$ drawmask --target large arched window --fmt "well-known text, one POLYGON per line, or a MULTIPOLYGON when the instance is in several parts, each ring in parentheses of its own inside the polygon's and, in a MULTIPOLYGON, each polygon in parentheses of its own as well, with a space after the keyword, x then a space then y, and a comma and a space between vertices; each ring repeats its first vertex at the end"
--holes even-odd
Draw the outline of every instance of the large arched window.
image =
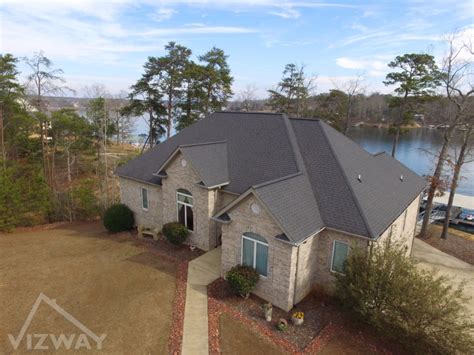
POLYGON ((251 232, 243 233, 242 240, 242 252, 241 261, 242 265, 252 266, 259 274, 263 276, 267 276, 268 252, 268 244, 266 240, 262 237, 256 234, 251 232))
POLYGON ((193 231, 193 199, 192 195, 188 190, 182 189, 177 189, 177 214, 178 222, 188 228, 188 230, 193 231))

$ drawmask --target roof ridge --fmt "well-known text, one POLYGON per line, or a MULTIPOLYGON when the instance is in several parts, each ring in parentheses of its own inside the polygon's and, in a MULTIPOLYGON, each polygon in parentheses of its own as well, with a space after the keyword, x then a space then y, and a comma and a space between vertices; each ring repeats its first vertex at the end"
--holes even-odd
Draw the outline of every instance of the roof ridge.
POLYGON ((186 144, 182 145, 178 145, 178 148, 184 148, 196 146, 208 145, 215 144, 223 144, 228 142, 226 140, 222 140, 220 141, 215 141, 199 143, 186 144))
POLYGON ((257 189, 276 183, 293 178, 300 175, 303 175, 302 172, 297 172, 292 174, 286 175, 282 177, 270 180, 254 185, 249 188, 253 189, 257 189))
POLYGON ((250 114, 269 115, 284 115, 283 113, 273 112, 254 111, 234 111, 230 110, 224 111, 220 110, 222 111, 216 111, 213 113, 224 114, 228 114, 226 113, 233 114, 250 114))
POLYGON ((374 238, 376 237, 369 225, 367 218, 363 212, 363 210, 354 192, 347 176, 337 155, 334 150, 331 142, 327 136, 327 133, 325 129, 325 125, 322 121, 320 124, 324 139, 325 139, 328 146, 336 162, 349 189, 351 195, 357 207, 359 213, 362 218, 365 227, 368 232, 370 237, 374 238))

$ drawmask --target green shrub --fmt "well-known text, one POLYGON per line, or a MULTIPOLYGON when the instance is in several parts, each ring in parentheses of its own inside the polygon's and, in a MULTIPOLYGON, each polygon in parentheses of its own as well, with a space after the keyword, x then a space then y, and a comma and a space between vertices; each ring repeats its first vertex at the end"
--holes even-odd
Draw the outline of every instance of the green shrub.
POLYGON ((356 313, 362 320, 370 324, 383 334, 401 341, 413 353, 474 353, 474 346, 472 334, 474 323, 470 318, 466 303, 468 298, 463 295, 463 284, 456 288, 451 285, 447 277, 437 275, 433 272, 418 268, 413 260, 406 257, 405 249, 399 245, 386 243, 377 247, 371 246, 368 252, 358 249, 353 249, 348 258, 345 275, 337 275, 336 293, 345 306, 356 313))
POLYGON ((134 225, 134 217, 133 213, 127 205, 121 204, 114 204, 107 209, 103 219, 103 223, 106 229, 111 232, 115 233, 132 229, 134 225))
POLYGON ((189 233, 188 229, 183 225, 177 222, 172 222, 164 225, 162 229, 162 233, 169 242, 175 245, 179 245, 183 243, 186 239, 188 237, 189 233))
POLYGON ((253 291, 259 279, 258 273, 251 267, 242 265, 238 265, 229 270, 226 274, 226 278, 231 288, 234 293, 243 297, 248 297, 251 291, 253 291))

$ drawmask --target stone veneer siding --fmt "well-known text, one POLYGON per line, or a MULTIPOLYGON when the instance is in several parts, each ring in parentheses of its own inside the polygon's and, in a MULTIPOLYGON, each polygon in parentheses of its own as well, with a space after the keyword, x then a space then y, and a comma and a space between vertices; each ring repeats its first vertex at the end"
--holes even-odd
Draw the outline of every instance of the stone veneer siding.
POLYGON ((120 189, 120 196, 121 202, 125 204, 134 212, 135 222, 136 225, 142 225, 153 228, 159 228, 161 229, 163 221, 162 214, 163 209, 162 202, 162 195, 161 186, 144 183, 135 180, 119 177, 120 189), (149 207, 145 211, 142 207, 141 188, 146 188, 148 191, 148 197, 149 207))
POLYGON ((411 255, 412 248, 416 225, 419 206, 420 201, 421 197, 419 196, 411 202, 407 209, 403 212, 381 236, 377 242, 381 245, 390 238, 390 240, 401 244, 405 246, 407 250, 407 255, 411 255))
POLYGON ((213 248, 217 245, 218 229, 215 222, 210 219, 216 211, 215 208, 217 189, 210 190, 197 186, 201 179, 192 167, 192 162, 188 160, 185 167, 181 166, 181 161, 184 157, 179 152, 165 168, 168 177, 162 180, 163 212, 163 223, 165 223, 177 221, 177 190, 181 188, 190 191, 193 197, 193 210, 194 224, 193 231, 185 243, 194 245, 203 250, 209 250, 213 248))
POLYGON ((293 306, 295 269, 296 265, 296 256, 297 248, 274 238, 283 232, 266 211, 264 206, 260 203, 251 195, 242 201, 229 212, 231 223, 222 225, 222 275, 225 276, 225 274, 231 267, 241 264, 242 242, 242 235, 246 232, 253 232, 265 238, 268 243, 268 254, 267 277, 261 277, 254 292, 257 295, 286 311, 290 310, 293 306), (250 205, 255 202, 259 204, 261 210, 258 215, 251 212, 250 205))

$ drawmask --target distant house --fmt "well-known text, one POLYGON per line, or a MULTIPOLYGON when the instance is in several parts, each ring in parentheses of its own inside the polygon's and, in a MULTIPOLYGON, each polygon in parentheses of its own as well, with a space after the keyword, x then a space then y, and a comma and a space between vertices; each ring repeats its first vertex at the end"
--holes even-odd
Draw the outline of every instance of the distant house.
POLYGON ((351 247, 356 246, 367 248, 370 243, 379 243, 387 238, 404 243, 409 254, 412 246, 420 195, 426 181, 385 153, 373 155, 320 120, 294 119, 281 114, 220 112, 213 114, 189 127, 118 169, 116 173, 120 178, 121 200, 133 210, 138 225, 157 228, 168 222, 178 221, 192 231, 188 243, 207 251, 221 245, 222 276, 234 265, 243 264, 253 266, 262 276, 254 293, 286 311, 299 302, 316 286, 331 290, 336 274, 344 272, 344 263, 351 247))

